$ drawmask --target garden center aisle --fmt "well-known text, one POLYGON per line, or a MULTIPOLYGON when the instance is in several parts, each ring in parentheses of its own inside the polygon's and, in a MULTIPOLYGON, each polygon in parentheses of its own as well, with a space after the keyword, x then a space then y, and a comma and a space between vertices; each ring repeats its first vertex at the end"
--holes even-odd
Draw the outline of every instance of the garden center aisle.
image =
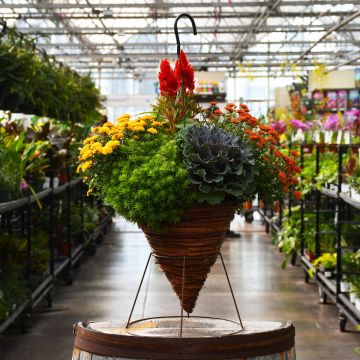
MULTIPOLYGON (((128 315, 149 252, 149 248, 142 233, 136 227, 118 219, 94 257, 85 258, 77 272, 73 286, 57 286, 57 293, 52 309, 42 308, 32 317, 28 334, 8 332, 0 337, 0 360, 26 359, 31 360, 70 360, 73 346, 72 325, 75 321, 125 319, 128 315)), ((293 320, 296 328, 296 344, 298 360, 333 359, 351 360, 356 357, 354 349, 357 345, 357 336, 350 332, 341 334, 338 329, 337 310, 335 306, 329 305, 319 306, 317 292, 314 285, 304 285, 302 270, 298 266, 284 271, 280 268, 281 256, 271 242, 271 238, 264 233, 264 227, 259 223, 245 224, 239 217, 232 224, 232 229, 241 232, 241 239, 228 239, 223 248, 223 254, 235 292, 243 319, 250 320, 293 320)), ((150 278, 146 276, 143 288, 134 313, 134 318, 175 314, 179 313, 179 307, 170 287, 162 274, 152 263, 150 278)), ((235 318, 235 312, 222 270, 218 262, 214 267, 204 289, 200 294, 195 314, 235 318)))

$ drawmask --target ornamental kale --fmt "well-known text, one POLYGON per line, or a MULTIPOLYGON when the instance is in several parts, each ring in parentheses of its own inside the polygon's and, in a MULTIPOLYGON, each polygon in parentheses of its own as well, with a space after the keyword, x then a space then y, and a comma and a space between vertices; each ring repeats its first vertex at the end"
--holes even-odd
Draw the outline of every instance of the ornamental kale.
POLYGON ((196 198, 198 202, 202 202, 206 201, 210 204, 218 204, 222 202, 226 196, 230 196, 241 202, 246 200, 255 188, 253 181, 255 173, 255 162, 252 151, 240 138, 215 126, 191 126, 182 129, 179 133, 177 139, 178 145, 184 159, 190 181, 194 185, 197 191, 196 198))

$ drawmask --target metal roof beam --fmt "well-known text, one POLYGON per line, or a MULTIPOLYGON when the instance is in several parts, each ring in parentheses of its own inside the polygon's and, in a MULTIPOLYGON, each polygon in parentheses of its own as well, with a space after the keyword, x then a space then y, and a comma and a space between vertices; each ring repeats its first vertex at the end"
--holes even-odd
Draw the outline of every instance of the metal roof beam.
POLYGON ((316 41, 306 50, 291 64, 296 64, 297 62, 301 60, 312 51, 313 48, 324 40, 327 36, 336 31, 337 31, 343 27, 356 18, 360 16, 360 10, 343 20, 338 24, 332 27, 323 35, 316 41))
MULTIPOLYGON (((92 19, 96 20, 103 19, 143 19, 145 15, 137 12, 135 13, 115 13, 111 16, 108 16, 99 14, 79 12, 80 13, 73 13, 70 12, 66 13, 62 13, 70 19, 80 20, 85 19, 87 20, 92 19)), ((3 13, 0 15, 5 19, 53 19, 54 15, 50 13, 29 13, 25 14, 3 13)), ((315 17, 319 18, 323 16, 348 16, 349 12, 341 11, 330 11, 326 13, 310 11, 302 13, 302 17, 315 17)), ((233 12, 222 12, 221 18, 232 18, 236 19, 241 18, 254 18, 258 13, 256 10, 251 12, 243 12, 239 13, 233 12)), ((298 11, 288 12, 290 11, 283 12, 269 11, 267 18, 292 18, 300 16, 298 11)), ((201 19, 215 18, 213 11, 207 13, 203 10, 200 14, 193 13, 193 17, 196 19, 203 18, 201 19)), ((157 19, 173 19, 176 14, 162 14, 160 13, 155 15, 157 19)), ((357 12, 355 11, 350 13, 351 14, 357 12)))
MULTIPOLYGON (((170 10, 176 8, 204 8, 208 7, 212 8, 227 7, 235 8, 252 7, 256 6, 261 7, 267 7, 271 6, 272 1, 234 1, 230 3, 224 2, 170 2, 166 3, 162 2, 161 3, 129 2, 119 2, 107 3, 101 3, 93 4, 94 7, 98 9, 131 8, 140 8, 163 9, 170 10)), ((57 2, 53 1, 50 3, 46 3, 41 5, 43 9, 76 9, 83 8, 90 9, 89 5, 83 3, 82 4, 57 2)), ((0 4, 0 8, 7 8, 11 7, 17 9, 31 8, 35 6, 36 2, 32 1, 22 4, 16 3, 4 4, 0 4)), ((281 6, 308 6, 314 3, 310 0, 287 1, 285 0, 281 2, 281 6)), ((340 3, 336 0, 316 0, 317 5, 337 5, 340 3)), ((347 0, 342 0, 340 4, 353 4, 355 1, 347 0)))
MULTIPOLYGON (((160 43, 140 42, 128 43, 122 44, 127 48, 134 48, 141 47, 139 48, 150 47, 161 47, 163 48, 171 46, 176 46, 176 41, 172 42, 158 42, 160 43)), ((252 46, 259 45, 281 45, 285 44, 290 46, 305 45, 310 45, 312 42, 309 40, 297 41, 293 41, 289 44, 286 40, 282 41, 265 42, 263 41, 254 41, 254 39, 251 43, 252 46)), ((207 45, 211 46, 215 45, 226 46, 233 46, 238 45, 238 41, 225 41, 207 42, 182 42, 181 47, 207 45)), ((38 47, 51 48, 78 48, 80 44, 68 43, 37 43, 38 47)), ((337 44, 342 46, 345 45, 360 45, 360 40, 327 40, 322 42, 322 44, 337 44)), ((92 47, 98 47, 109 48, 116 47, 115 43, 92 43, 92 47)))
MULTIPOLYGON (((257 30, 257 33, 284 32, 290 32, 294 31, 298 32, 319 32, 328 31, 336 25, 332 24, 327 24, 326 26, 316 25, 305 27, 302 25, 268 25, 257 30)), ((173 27, 108 27, 109 31, 115 34, 120 32, 126 34, 173 34, 173 27)), ((60 28, 38 27, 34 27, 30 28, 18 28, 18 31, 30 34, 69 34, 69 30, 60 28)), ((241 33, 247 33, 249 30, 249 26, 223 26, 218 29, 216 33, 228 33, 232 34, 241 33)), ((90 27, 78 27, 72 30, 70 34, 82 33, 85 34, 104 34, 103 30, 90 27)), ((349 25, 345 28, 338 28, 337 31, 360 31, 360 24, 352 24, 354 25, 349 25)), ((212 34, 214 28, 211 26, 205 26, 198 29, 198 33, 212 34)), ((179 33, 188 33, 187 29, 183 27, 179 27, 179 33)))
MULTIPOLYGON (((85 69, 92 70, 99 69, 110 70, 114 69, 133 70, 137 67, 140 69, 157 69, 159 64, 151 64, 135 63, 131 66, 108 65, 92 65, 77 63, 71 63, 71 67, 72 66, 78 69, 85 69)), ((192 63, 196 67, 201 67, 205 66, 209 68, 215 68, 220 67, 224 68, 233 69, 234 68, 232 64, 228 62, 221 63, 220 61, 215 63, 192 63)), ((263 68, 264 72, 268 67, 273 68, 283 68, 283 63, 272 63, 265 62, 261 63, 255 63, 247 69, 258 68, 263 68)), ((305 69, 310 67, 312 68, 316 66, 312 63, 308 62, 303 64, 305 69)), ((326 66, 335 66, 339 63, 331 62, 326 62, 326 66)), ((360 62, 356 62, 351 65, 356 66, 360 65, 360 62)))
MULTIPOLYGON (((165 56, 169 56, 169 52, 160 52, 156 53, 152 52, 137 53, 133 53, 128 53, 125 55, 121 53, 95 54, 97 55, 87 54, 63 54, 59 53, 55 56, 63 59, 70 58, 87 58, 91 56, 94 59, 100 59, 114 57, 116 58, 121 57, 131 57, 132 60, 135 57, 139 57, 143 58, 146 57, 143 61, 149 61, 153 58, 158 59, 165 56)), ((246 51, 242 54, 245 56, 261 57, 274 56, 298 56, 302 53, 299 51, 263 52, 246 51)), ((233 54, 233 52, 225 52, 211 53, 203 52, 205 53, 197 52, 187 52, 187 57, 205 57, 209 58, 220 57, 226 57, 226 56, 230 58, 233 54)), ((320 51, 318 52, 314 52, 308 55, 314 56, 329 55, 333 56, 335 55, 334 51, 320 51)), ((351 51, 338 51, 335 56, 343 56, 351 53, 351 51)), ((174 53, 174 58, 176 55, 174 53)))

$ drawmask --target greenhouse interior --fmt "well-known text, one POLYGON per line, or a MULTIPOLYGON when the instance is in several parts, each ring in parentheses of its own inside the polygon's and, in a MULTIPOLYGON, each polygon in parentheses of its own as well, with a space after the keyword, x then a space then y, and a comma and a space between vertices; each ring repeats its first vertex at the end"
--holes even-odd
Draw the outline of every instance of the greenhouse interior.
POLYGON ((133 359, 360 360, 360 1, 351 0, 173 0, 0 0, 0 360, 118 360, 133 359))

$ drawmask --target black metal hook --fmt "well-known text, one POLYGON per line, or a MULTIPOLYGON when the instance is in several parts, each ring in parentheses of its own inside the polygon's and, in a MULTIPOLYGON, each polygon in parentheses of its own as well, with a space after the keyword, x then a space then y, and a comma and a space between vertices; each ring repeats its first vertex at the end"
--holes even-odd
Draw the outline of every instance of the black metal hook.
POLYGON ((174 23, 174 28, 177 45, 177 52, 178 58, 180 55, 180 47, 181 47, 178 29, 177 25, 178 21, 181 17, 185 17, 189 18, 192 24, 193 34, 196 35, 197 35, 197 31, 196 27, 195 22, 192 16, 186 13, 183 13, 178 16, 177 17, 174 23))

